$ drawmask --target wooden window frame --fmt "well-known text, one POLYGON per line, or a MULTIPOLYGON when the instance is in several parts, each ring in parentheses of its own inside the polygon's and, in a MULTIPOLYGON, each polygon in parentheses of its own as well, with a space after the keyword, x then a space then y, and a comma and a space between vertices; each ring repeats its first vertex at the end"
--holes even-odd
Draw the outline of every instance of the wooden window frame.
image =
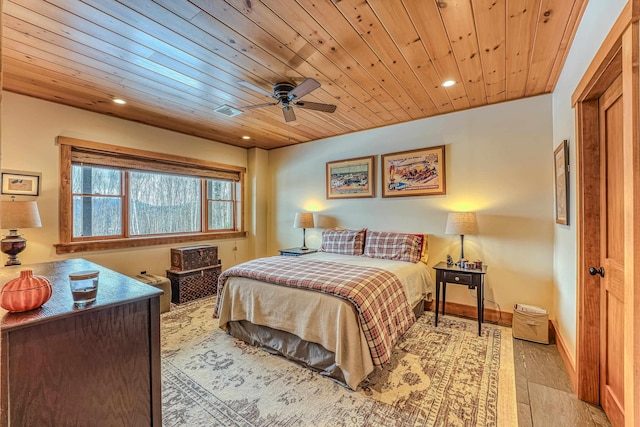
MULTIPOLYGON (((59 243, 54 244, 57 254, 76 253, 74 252, 132 248, 157 245, 232 238, 246 237, 244 226, 244 180, 246 168, 184 157, 152 152, 66 137, 57 137, 57 143, 60 147, 60 186, 59 243), (72 220, 73 210, 71 180, 71 165, 78 162, 79 157, 86 163, 98 166, 113 166, 123 169, 129 168, 150 171, 198 176, 202 178, 229 179, 236 182, 236 189, 234 209, 236 229, 231 231, 208 231, 208 216, 202 216, 204 226, 200 232, 126 237, 99 237, 95 239, 73 238, 72 220)), ((202 211, 205 215, 208 207, 202 206, 202 211)))

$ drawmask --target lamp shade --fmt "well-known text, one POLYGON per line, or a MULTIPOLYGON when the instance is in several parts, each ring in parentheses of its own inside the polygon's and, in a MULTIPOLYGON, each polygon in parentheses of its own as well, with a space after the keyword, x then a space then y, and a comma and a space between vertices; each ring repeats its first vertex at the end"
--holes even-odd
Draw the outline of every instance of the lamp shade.
POLYGON ((314 228, 314 222, 313 213, 305 212, 300 212, 296 214, 294 222, 294 228, 314 228))
POLYGON ((476 213, 474 212, 450 212, 448 215, 445 233, 447 234, 468 235, 473 235, 478 234, 478 227, 476 213))
POLYGON ((0 227, 4 229, 38 228, 42 226, 37 205, 35 201, 4 201, 0 203, 0 227))

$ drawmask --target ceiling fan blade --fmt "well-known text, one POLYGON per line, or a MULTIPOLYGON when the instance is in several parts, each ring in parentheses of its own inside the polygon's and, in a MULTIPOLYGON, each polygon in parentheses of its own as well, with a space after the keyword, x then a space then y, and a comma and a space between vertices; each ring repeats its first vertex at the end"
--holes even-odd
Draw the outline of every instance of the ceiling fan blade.
POLYGON ((269 92, 266 90, 249 82, 245 81, 238 81, 237 84, 238 84, 252 90, 263 94, 270 97, 273 97, 273 93, 269 92))
POLYGON ((289 100, 292 100, 296 98, 301 98, 321 86, 319 82, 311 78, 307 78, 303 81, 288 93, 289 100))
POLYGON ((305 109, 313 110, 331 113, 335 112, 336 108, 336 105, 311 102, 299 101, 294 103, 295 106, 305 109))
POLYGON ((296 117, 292 107, 287 105, 282 108, 283 114, 286 122, 296 121, 296 117))

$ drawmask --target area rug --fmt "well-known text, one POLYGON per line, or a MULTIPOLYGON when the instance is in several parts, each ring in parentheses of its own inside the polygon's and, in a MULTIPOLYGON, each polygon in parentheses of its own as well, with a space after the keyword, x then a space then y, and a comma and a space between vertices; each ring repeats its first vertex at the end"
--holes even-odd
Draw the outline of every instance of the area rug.
POLYGON ((410 329, 396 346, 392 359, 384 368, 374 373, 354 392, 333 381, 287 360, 236 340, 217 327, 217 321, 211 316, 215 299, 209 298, 182 305, 161 316, 163 423, 164 427, 181 426, 485 426, 516 426, 517 420, 511 330, 502 327, 484 324, 479 338, 476 322, 446 316, 434 327, 432 313, 426 313, 410 329))

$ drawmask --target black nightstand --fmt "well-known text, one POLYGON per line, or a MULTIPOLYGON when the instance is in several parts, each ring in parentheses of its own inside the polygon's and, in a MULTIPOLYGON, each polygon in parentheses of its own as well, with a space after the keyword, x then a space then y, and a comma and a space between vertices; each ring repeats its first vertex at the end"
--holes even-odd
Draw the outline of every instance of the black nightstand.
POLYGON ((318 252, 317 251, 317 249, 304 249, 304 250, 298 247, 295 248, 281 249, 280 248, 279 252, 281 256, 300 256, 309 254, 318 252))
POLYGON ((438 323, 438 317, 440 285, 442 285, 442 315, 445 315, 446 287, 447 283, 462 285, 468 286, 471 289, 477 288, 478 324, 478 334, 481 335, 481 326, 484 316, 484 277, 487 270, 487 266, 483 265, 482 269, 461 268, 454 265, 449 265, 445 262, 441 262, 433 267, 436 271, 435 327, 438 323))

